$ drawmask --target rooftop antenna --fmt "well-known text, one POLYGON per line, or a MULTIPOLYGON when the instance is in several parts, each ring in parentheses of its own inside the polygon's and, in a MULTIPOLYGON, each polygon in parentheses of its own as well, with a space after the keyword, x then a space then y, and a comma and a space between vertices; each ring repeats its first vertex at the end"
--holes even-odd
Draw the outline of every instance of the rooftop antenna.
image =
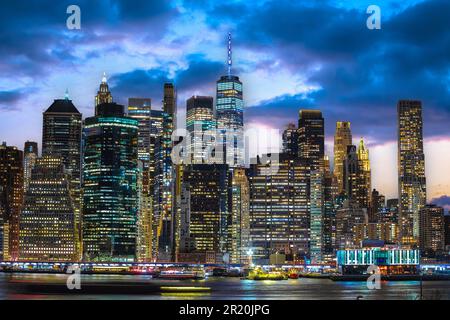
POLYGON ((69 93, 68 88, 66 88, 65 93, 65 100, 69 100, 69 93))
POLYGON ((228 60, 227 64, 228 68, 228 77, 232 76, 231 75, 232 59, 232 41, 231 34, 229 31, 228 36, 228 60))

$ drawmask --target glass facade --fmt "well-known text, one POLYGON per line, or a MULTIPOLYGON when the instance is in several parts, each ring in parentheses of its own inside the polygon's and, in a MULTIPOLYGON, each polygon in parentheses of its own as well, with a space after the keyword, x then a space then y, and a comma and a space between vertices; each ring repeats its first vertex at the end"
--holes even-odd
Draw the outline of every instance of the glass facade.
POLYGON ((226 163, 233 167, 244 167, 244 147, 243 116, 243 111, 244 107, 242 85, 238 77, 229 75, 221 77, 217 82, 216 103, 216 108, 217 126, 221 139, 225 146, 226 163), (231 139, 231 141, 227 141, 227 139, 231 139))
POLYGON ((137 228, 138 194, 137 190, 138 174, 138 120, 124 116, 123 106, 112 103, 98 105, 99 116, 85 119, 84 181, 83 240, 84 257, 89 260, 102 261, 133 261, 135 256, 137 228))
POLYGON ((342 250, 337 251, 337 263, 339 266, 348 265, 376 265, 380 266, 391 265, 419 265, 420 261, 420 254, 419 250, 407 249, 388 249, 374 248, 372 249, 342 250))

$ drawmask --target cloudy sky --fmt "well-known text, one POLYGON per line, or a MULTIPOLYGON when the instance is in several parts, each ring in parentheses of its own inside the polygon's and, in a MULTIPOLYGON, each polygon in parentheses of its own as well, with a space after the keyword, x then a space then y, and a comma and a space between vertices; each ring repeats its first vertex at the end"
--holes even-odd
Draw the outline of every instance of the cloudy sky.
POLYGON ((278 132, 289 122, 296 122, 300 108, 317 108, 322 110, 326 120, 327 151, 331 156, 334 127, 337 120, 351 120, 355 144, 362 135, 370 147, 374 186, 389 197, 397 196, 396 103, 399 99, 419 99, 423 101, 428 199, 436 203, 450 205, 450 6, 450 2, 445 0, 378 1, 374 0, 321 1, 205 1, 201 0, 157 1, 103 0, 89 1, 18 0, 0 4, 0 140, 22 147, 25 140, 41 141, 42 112, 68 88, 71 98, 84 116, 92 116, 94 99, 103 72, 107 73, 111 90, 115 101, 126 105, 127 97, 151 97, 154 109, 161 108, 162 86, 165 81, 174 81, 178 89, 179 120, 183 121, 186 98, 194 94, 214 95, 215 82, 225 71, 227 32, 233 33, 233 71, 243 80, 246 109, 245 120, 247 128, 259 130, 262 148, 272 150, 278 146, 278 132), (370 30, 366 28, 367 8, 372 3, 381 7, 381 30, 370 30), (67 30, 67 6, 77 4, 81 9, 81 30, 67 30))

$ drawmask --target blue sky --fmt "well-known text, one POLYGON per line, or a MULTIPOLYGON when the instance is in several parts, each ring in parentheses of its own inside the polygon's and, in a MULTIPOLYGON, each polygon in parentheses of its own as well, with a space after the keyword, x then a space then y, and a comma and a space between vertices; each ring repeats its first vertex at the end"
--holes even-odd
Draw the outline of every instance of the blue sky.
POLYGON ((26 139, 41 141, 41 113, 68 88, 71 98, 84 116, 92 116, 94 99, 103 72, 107 73, 114 100, 125 105, 128 97, 150 97, 155 108, 160 109, 163 83, 170 79, 178 86, 180 117, 182 123, 186 98, 194 94, 214 95, 215 80, 226 71, 226 38, 228 31, 233 33, 233 70, 243 81, 246 107, 245 120, 247 126, 258 130, 281 129, 289 122, 296 122, 300 108, 320 108, 326 119, 327 151, 331 154, 335 120, 351 120, 355 140, 364 135, 371 150, 374 186, 389 196, 396 196, 396 103, 400 98, 423 100, 427 159, 428 198, 449 206, 450 184, 450 86, 450 2, 444 0, 386 1, 282 1, 143 1, 109 0, 82 1, 19 0, 1 4, 0 17, 0 139, 21 147, 26 139), (81 7, 81 30, 67 30, 66 25, 66 7, 75 3, 81 7), (367 6, 375 3, 381 7, 381 30, 366 29, 367 6))

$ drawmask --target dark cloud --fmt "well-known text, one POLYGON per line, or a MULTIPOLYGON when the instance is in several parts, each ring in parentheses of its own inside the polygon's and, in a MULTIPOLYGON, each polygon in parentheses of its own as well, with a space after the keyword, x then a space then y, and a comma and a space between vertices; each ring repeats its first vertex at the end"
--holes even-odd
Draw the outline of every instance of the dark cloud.
POLYGON ((224 65, 220 63, 207 60, 203 55, 197 54, 187 56, 188 67, 177 71, 174 77, 170 77, 168 69, 154 69, 146 70, 138 69, 125 73, 113 75, 110 80, 112 93, 116 100, 123 103, 130 97, 147 97, 156 98, 157 105, 162 98, 164 82, 171 81, 176 84, 179 95, 190 95, 199 91, 203 94, 211 94, 214 92, 215 82, 220 74, 224 73, 224 65))
POLYGON ((10 90, 0 91, 0 110, 15 110, 19 108, 20 101, 31 93, 35 91, 33 88, 28 88, 26 89, 22 89, 10 90))
POLYGON ((77 47, 89 45, 93 46, 98 45, 106 46, 106 51, 110 52, 119 48, 122 41, 130 35, 140 35, 154 41, 162 37, 166 30, 168 23, 178 12, 166 1, 150 1, 100 0, 96 1, 80 0, 75 2, 67 0, 60 1, 40 0, 12 1, 2 3, 0 14, 0 44, 0 70, 7 76, 14 74, 35 77, 44 76, 51 70, 85 62, 85 58, 92 58, 92 54, 85 57, 80 57, 75 55, 77 47), (81 12, 81 30, 67 30, 66 21, 69 16, 66 12, 67 7, 73 4, 79 5, 81 12))
POLYGON ((448 215, 450 208, 450 196, 444 195, 437 198, 432 199, 431 202, 431 203, 439 206, 444 207, 445 210, 448 215))
MULTIPOLYGON (((450 134, 448 123, 450 116, 450 92, 448 83, 450 72, 450 20, 448 16, 450 1, 434 0, 420 3, 383 19, 381 30, 367 30, 365 23, 367 17, 366 12, 322 5, 318 6, 302 3, 269 2, 250 11, 237 14, 231 10, 225 11, 225 20, 234 17, 239 21, 235 29, 237 41, 255 50, 271 53, 284 66, 295 72, 303 73, 314 65, 318 67, 306 81, 322 89, 309 94, 307 101, 314 107, 323 110, 327 121, 327 134, 333 134, 335 120, 349 120, 353 122, 353 130, 359 135, 370 136, 380 141, 396 139, 396 102, 401 99, 421 99, 424 107, 424 131, 427 136, 450 134)), ((262 113, 278 115, 278 122, 289 122, 297 119, 294 103, 298 103, 297 110, 303 107, 301 98, 282 96, 261 104, 247 113, 250 119, 263 118, 262 113), (288 106, 288 112, 279 114, 280 106, 288 106)))

